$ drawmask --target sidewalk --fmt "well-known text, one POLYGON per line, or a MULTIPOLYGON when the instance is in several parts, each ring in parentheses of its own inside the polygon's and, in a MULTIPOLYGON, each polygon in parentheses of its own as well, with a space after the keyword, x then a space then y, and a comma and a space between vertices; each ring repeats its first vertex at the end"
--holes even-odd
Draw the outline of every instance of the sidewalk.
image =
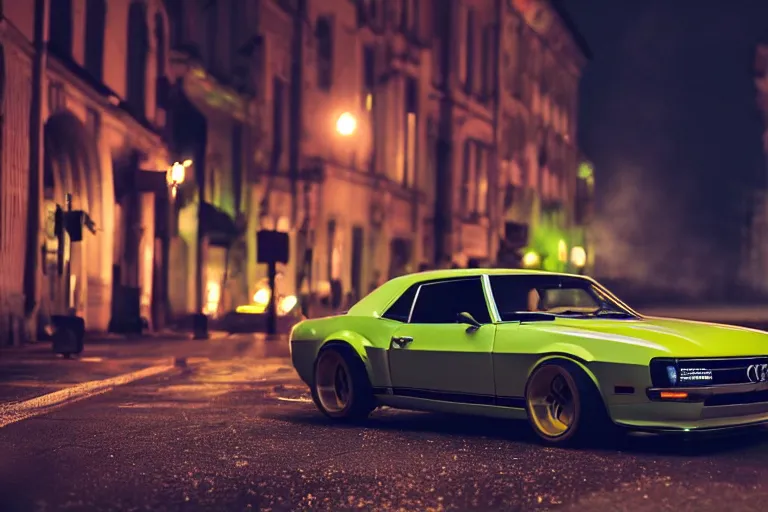
POLYGON ((264 335, 212 333, 208 340, 193 340, 187 335, 146 336, 130 338, 119 336, 106 336, 86 338, 84 351, 80 356, 67 359, 53 353, 50 341, 0 349, 0 409, 30 399, 86 383, 111 379, 138 371, 161 367, 172 368, 177 359, 182 364, 196 360, 244 358, 284 358, 289 355, 285 337, 268 340, 264 335))

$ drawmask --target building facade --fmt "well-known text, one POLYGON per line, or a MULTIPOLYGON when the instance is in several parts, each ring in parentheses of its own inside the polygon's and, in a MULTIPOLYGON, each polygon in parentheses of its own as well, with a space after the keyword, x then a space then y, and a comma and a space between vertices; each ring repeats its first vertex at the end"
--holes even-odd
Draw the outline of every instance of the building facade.
POLYGON ((215 317, 264 299, 266 267, 257 263, 256 231, 272 228, 290 233, 291 261, 279 268, 278 291, 283 296, 319 297, 326 306, 336 309, 393 276, 434 266, 497 265, 573 269, 573 248, 590 250, 584 234, 591 189, 579 172, 583 160, 575 144, 579 77, 589 51, 555 4, 541 0, 245 0, 197 2, 182 0, 40 0, 6 3, 0 27, 3 117, 0 255, 7 264, 0 271, 0 337, 15 330, 19 319, 69 313, 84 317, 88 330, 132 330, 142 317, 154 328, 196 312, 215 317), (82 242, 59 227, 66 211, 82 211, 82 242), (40 174, 26 172, 38 155, 40 174), (44 68, 37 88, 34 70, 42 61, 44 68), (35 143, 35 123, 44 125, 35 143))
POLYGON ((498 262, 507 265, 523 265, 561 271, 579 269, 570 256, 574 247, 584 249, 584 219, 579 218, 579 211, 590 205, 592 198, 591 190, 578 175, 583 160, 577 145, 578 92, 581 73, 590 56, 589 49, 557 2, 538 0, 505 0, 498 3, 501 32, 499 40, 498 77, 497 142, 499 149, 498 197, 496 198, 500 221, 496 226, 500 242, 498 262))
POLYGON ((157 301, 155 282, 160 272, 156 236, 156 203, 162 192, 169 156, 162 137, 165 113, 158 103, 158 85, 167 69, 167 18, 161 0, 55 0, 5 3, 2 22, 2 186, 0 192, 0 257, 4 263, 0 278, 1 314, 0 339, 21 338, 18 322, 24 316, 28 321, 27 335, 36 336, 37 325, 47 325, 52 315, 73 313, 84 318, 87 329, 100 330, 140 323, 141 316, 151 322, 157 301), (83 227, 82 239, 61 227, 61 212, 76 211, 83 227), (35 81, 35 65, 41 65, 40 80, 35 81))
POLYGON ((179 263, 177 311, 215 310, 220 314, 252 300, 264 286, 266 267, 255 263, 255 231, 271 228, 291 233, 291 260, 279 270, 283 294, 320 296, 331 307, 341 306, 346 296, 359 297, 384 280, 425 266, 520 264, 525 252, 537 252, 538 265, 552 269, 571 269, 570 250, 585 237, 577 216, 580 156, 576 143, 578 82, 589 52, 562 12, 545 1, 481 0, 271 0, 197 3, 168 0, 173 26, 175 112, 192 104, 198 117, 172 114, 171 123, 185 128, 199 124, 205 135, 183 143, 176 137, 171 145, 194 161, 197 193, 201 198, 181 207, 179 225, 184 264, 179 263), (239 239, 214 249, 205 236, 195 235, 195 203, 209 203, 234 222, 239 239))

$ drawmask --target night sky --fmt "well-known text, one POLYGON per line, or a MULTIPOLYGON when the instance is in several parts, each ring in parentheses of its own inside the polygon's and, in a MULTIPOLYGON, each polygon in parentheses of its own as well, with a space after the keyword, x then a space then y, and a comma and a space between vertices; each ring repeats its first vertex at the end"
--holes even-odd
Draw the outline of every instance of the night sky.
POLYGON ((736 265, 748 191, 765 183, 766 166, 760 143, 762 122, 757 106, 753 80, 755 45, 768 41, 768 0, 567 0, 562 2, 587 40, 594 55, 582 78, 579 125, 581 146, 594 163, 597 183, 597 212, 598 276, 609 277, 623 274, 655 284, 669 284, 701 295, 700 287, 731 281, 736 265))

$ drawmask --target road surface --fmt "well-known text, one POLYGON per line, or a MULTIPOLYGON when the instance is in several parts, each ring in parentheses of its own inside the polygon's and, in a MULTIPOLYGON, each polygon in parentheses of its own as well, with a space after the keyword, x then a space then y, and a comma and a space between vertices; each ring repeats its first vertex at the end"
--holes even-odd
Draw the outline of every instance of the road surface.
POLYGON ((139 381, 0 428, 0 511, 186 510, 416 510, 536 510, 689 511, 762 510, 768 496, 768 432, 725 438, 625 438, 588 451, 540 447, 523 423, 385 410, 375 412, 367 426, 335 427, 318 414, 285 358, 228 358, 205 362, 185 373, 174 373, 139 381))

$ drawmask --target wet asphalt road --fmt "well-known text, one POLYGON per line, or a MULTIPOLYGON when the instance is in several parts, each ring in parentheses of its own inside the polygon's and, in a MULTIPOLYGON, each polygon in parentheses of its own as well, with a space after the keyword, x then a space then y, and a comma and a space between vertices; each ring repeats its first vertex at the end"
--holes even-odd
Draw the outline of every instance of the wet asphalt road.
POLYGON ((525 424, 386 410, 376 412, 365 427, 332 426, 315 411, 304 388, 283 359, 268 359, 259 363, 239 360, 209 362, 186 374, 170 375, 129 385, 0 429, 0 511, 102 510, 462 510, 495 510, 740 511, 763 510, 768 496, 768 431, 723 438, 625 438, 591 450, 570 450, 540 447, 530 435, 525 424))

